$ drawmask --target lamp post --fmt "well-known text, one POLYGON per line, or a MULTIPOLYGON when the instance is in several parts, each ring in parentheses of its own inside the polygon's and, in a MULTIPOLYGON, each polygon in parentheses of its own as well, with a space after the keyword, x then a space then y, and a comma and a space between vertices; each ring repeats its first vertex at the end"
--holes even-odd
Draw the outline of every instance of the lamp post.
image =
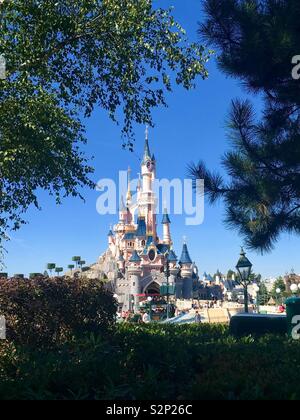
POLYGON ((280 302, 280 299, 279 298, 281 293, 281 289, 279 288, 277 288, 276 291, 277 300, 277 304, 281 303, 280 302))
POLYGON ((151 322, 152 320, 152 297, 149 296, 147 299, 149 303, 149 316, 151 322))
POLYGON ((251 281, 250 278, 253 265, 252 264, 246 256, 246 254, 243 248, 241 250, 240 258, 237 264, 236 268, 239 274, 240 280, 238 280, 239 283, 244 289, 245 313, 249 313, 249 308, 248 287, 251 281))
POLYGON ((169 316, 170 312, 169 303, 170 294, 169 287, 170 269, 169 256, 169 254, 165 255, 167 256, 166 263, 165 272, 167 280, 167 319, 168 321, 170 317, 169 316))
POLYGON ((259 296, 260 287, 256 284, 254 284, 253 287, 254 287, 254 291, 256 294, 256 300, 257 312, 259 315, 260 311, 260 307, 259 296))
POLYGON ((296 284, 292 284, 290 288, 292 293, 295 295, 298 294, 298 285, 296 284))

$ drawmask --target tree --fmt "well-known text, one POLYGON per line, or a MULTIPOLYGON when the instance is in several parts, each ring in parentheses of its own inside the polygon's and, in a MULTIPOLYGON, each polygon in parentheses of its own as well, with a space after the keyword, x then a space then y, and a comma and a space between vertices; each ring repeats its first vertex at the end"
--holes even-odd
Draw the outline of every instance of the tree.
POLYGON ((192 179, 205 179, 207 193, 212 204, 219 198, 224 199, 227 209, 226 224, 237 229, 244 238, 249 248, 265 252, 271 250, 283 232, 300 234, 300 82, 292 77, 292 59, 299 50, 300 38, 300 4, 298 0, 205 0, 206 21, 202 25, 200 29, 201 36, 219 51, 219 67, 226 75, 236 78, 242 82, 249 93, 260 95, 263 107, 261 117, 256 116, 252 105, 249 101, 233 100, 228 120, 228 136, 234 148, 224 155, 222 162, 228 176, 225 181, 221 175, 210 170, 201 162, 190 167, 192 179))
POLYGON ((78 265, 80 266, 81 270, 82 268, 86 263, 86 261, 82 260, 78 262, 78 265))
POLYGON ((74 256, 73 258, 72 256, 72 261, 75 262, 76 266, 76 269, 78 269, 79 264, 81 260, 81 257, 79 256, 74 256))
POLYGON ((231 299, 233 303, 234 302, 238 302, 238 294, 236 290, 233 290, 231 299))
POLYGON ((59 277, 60 273, 61 273, 65 270, 61 267, 56 267, 55 270, 56 273, 59 277))
POLYGON ((227 278, 228 280, 232 280, 232 279, 237 277, 237 276, 236 272, 230 269, 229 271, 228 269, 227 278))
POLYGON ((0 52, 5 58, 5 77, 0 76, 0 239, 6 239, 9 229, 18 229, 24 222, 24 214, 30 205, 39 206, 37 191, 41 189, 51 193, 59 204, 65 196, 81 196, 81 187, 94 187, 91 177, 93 170, 82 150, 82 144, 86 142, 82 117, 89 117, 96 106, 106 110, 113 121, 118 122, 118 116, 123 126, 124 145, 133 148, 133 123, 152 123, 152 108, 166 104, 165 93, 171 90, 174 81, 188 89, 193 88, 196 76, 207 77, 205 66, 208 55, 200 44, 189 45, 184 31, 174 20, 170 10, 155 9, 150 0, 66 0, 62 2, 55 0, 14 0, 3 0, 0 4, 0 52))
POLYGON ((282 277, 278 277, 273 286, 272 291, 272 297, 278 297, 277 289, 278 290, 279 288, 282 294, 285 292, 286 292, 286 286, 283 278, 282 277))
POLYGON ((270 296, 270 295, 265 284, 263 283, 260 284, 260 289, 258 293, 258 298, 260 306, 261 305, 265 305, 269 302, 270 296))
POLYGON ((72 275, 74 268, 75 270, 75 265, 74 264, 70 264, 69 266, 68 264, 68 268, 71 272, 72 275))
POLYGON ((51 277, 52 275, 53 270, 55 270, 56 266, 56 264, 54 263, 48 263, 47 266, 47 270, 51 271, 50 272, 51 277))

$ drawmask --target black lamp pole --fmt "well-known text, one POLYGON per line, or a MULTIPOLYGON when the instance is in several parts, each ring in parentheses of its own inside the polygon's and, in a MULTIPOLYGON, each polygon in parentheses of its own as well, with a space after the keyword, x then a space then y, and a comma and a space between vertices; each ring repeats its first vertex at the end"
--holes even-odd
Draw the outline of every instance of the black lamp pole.
POLYGON ((241 250, 240 258, 236 267, 240 277, 240 279, 239 283, 243 286, 244 290, 244 295, 245 313, 249 313, 249 303, 248 287, 251 281, 250 280, 251 276, 252 264, 246 256, 246 254, 243 248, 241 250))
POLYGON ((170 296, 169 289, 169 283, 170 271, 169 254, 166 254, 166 270, 165 272, 167 280, 167 319, 169 319, 169 300, 170 296))

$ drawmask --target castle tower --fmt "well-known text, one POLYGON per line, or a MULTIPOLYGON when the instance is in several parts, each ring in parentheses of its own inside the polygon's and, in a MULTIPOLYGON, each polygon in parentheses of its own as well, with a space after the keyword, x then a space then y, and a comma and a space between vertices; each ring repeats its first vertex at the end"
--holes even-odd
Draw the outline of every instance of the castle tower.
POLYGON ((124 224, 126 223, 127 215, 127 209, 124 201, 124 197, 122 195, 121 200, 119 215, 119 219, 122 224, 124 224))
POLYGON ((131 184, 131 169, 129 166, 128 171, 128 186, 126 200, 126 205, 128 209, 130 207, 132 203, 132 199, 131 184))
POLYGON ((130 294, 134 301, 134 312, 137 313, 139 312, 139 295, 141 291, 140 290, 140 282, 142 274, 141 263, 141 259, 138 254, 137 251, 134 251, 129 261, 129 264, 127 270, 128 270, 128 274, 130 285, 130 294))
POLYGON ((174 251, 172 250, 171 250, 167 257, 170 267, 170 283, 175 284, 176 284, 176 280, 179 270, 177 266, 177 262, 178 260, 176 255, 174 251))
POLYGON ((170 227, 171 223, 167 210, 168 209, 165 209, 163 218, 162 222, 163 228, 163 243, 170 246, 172 243, 170 227))
POLYGON ((119 270, 123 273, 125 272, 125 260, 122 253, 119 255, 118 262, 118 266, 119 270))
POLYGON ((186 242, 184 243, 179 265, 178 259, 173 249, 173 244, 171 232, 171 221, 167 209, 165 209, 162 220, 162 227, 163 235, 159 237, 157 233, 157 220, 156 173, 157 166, 155 156, 150 152, 148 126, 146 130, 144 152, 141 164, 141 171, 136 189, 137 196, 133 196, 133 183, 131 179, 131 168, 128 169, 128 180, 127 191, 121 199, 119 213, 119 220, 113 228, 109 231, 108 238, 109 247, 96 264, 92 266, 88 274, 90 278, 101 276, 105 273, 109 279, 113 280, 115 292, 119 298, 119 303, 125 311, 134 309, 137 313, 140 309, 139 304, 140 294, 160 294, 160 287, 166 282, 164 273, 167 259, 170 272, 169 282, 176 285, 176 294, 179 299, 191 299, 193 295, 193 282, 197 276, 186 242))
POLYGON ((142 163, 141 168, 142 180, 142 190, 140 196, 140 214, 146 218, 147 233, 149 236, 153 236, 155 242, 156 241, 157 235, 156 208, 156 199, 154 191, 154 183, 156 176, 156 164, 154 156, 151 157, 148 134, 148 126, 146 132, 145 145, 144 150, 144 154, 142 163))
POLYGON ((193 263, 190 256, 186 242, 184 242, 183 248, 181 256, 179 263, 181 267, 182 287, 182 295, 183 299, 191 299, 192 295, 193 287, 193 279, 192 281, 193 273, 193 263))
POLYGON ((113 245, 114 243, 114 235, 112 231, 112 228, 111 228, 108 234, 108 241, 109 245, 113 245))

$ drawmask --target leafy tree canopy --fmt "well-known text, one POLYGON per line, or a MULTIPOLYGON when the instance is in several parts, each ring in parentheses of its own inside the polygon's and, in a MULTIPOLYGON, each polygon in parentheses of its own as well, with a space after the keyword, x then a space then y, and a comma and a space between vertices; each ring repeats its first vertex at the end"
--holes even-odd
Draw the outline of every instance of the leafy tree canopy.
POLYGON ((300 37, 300 0, 204 0, 206 19, 200 29, 201 36, 220 52, 218 61, 220 68, 225 74, 240 80, 247 91, 253 94, 260 94, 263 104, 263 111, 260 117, 256 116, 251 102, 237 100, 233 101, 228 120, 228 136, 233 148, 222 159, 223 166, 228 175, 225 180, 221 175, 210 170, 201 162, 190 167, 193 179, 204 178, 206 182, 206 190, 212 203, 223 197, 227 210, 226 224, 237 229, 244 238, 248 247, 262 252, 271 250, 283 232, 300 234, 300 82, 292 77, 292 58, 299 53, 300 37))
POLYGON ((171 90, 173 82, 183 85, 187 90, 193 87, 197 76, 207 77, 205 65, 209 55, 202 46, 188 44, 184 30, 174 20, 170 10, 155 9, 149 0, 39 0, 3 0, 0 5, 0 53, 6 59, 6 79, 0 78, 0 234, 3 240, 6 229, 19 227, 23 219, 22 214, 32 204, 38 207, 37 190, 42 189, 53 195, 59 203, 64 196, 80 196, 80 187, 94 187, 90 177, 92 170, 81 149, 81 144, 85 142, 84 128, 80 119, 82 116, 89 117, 96 106, 106 110, 113 121, 121 119, 124 144, 133 148, 133 123, 152 123, 151 112, 154 107, 165 104, 165 92, 171 90))

